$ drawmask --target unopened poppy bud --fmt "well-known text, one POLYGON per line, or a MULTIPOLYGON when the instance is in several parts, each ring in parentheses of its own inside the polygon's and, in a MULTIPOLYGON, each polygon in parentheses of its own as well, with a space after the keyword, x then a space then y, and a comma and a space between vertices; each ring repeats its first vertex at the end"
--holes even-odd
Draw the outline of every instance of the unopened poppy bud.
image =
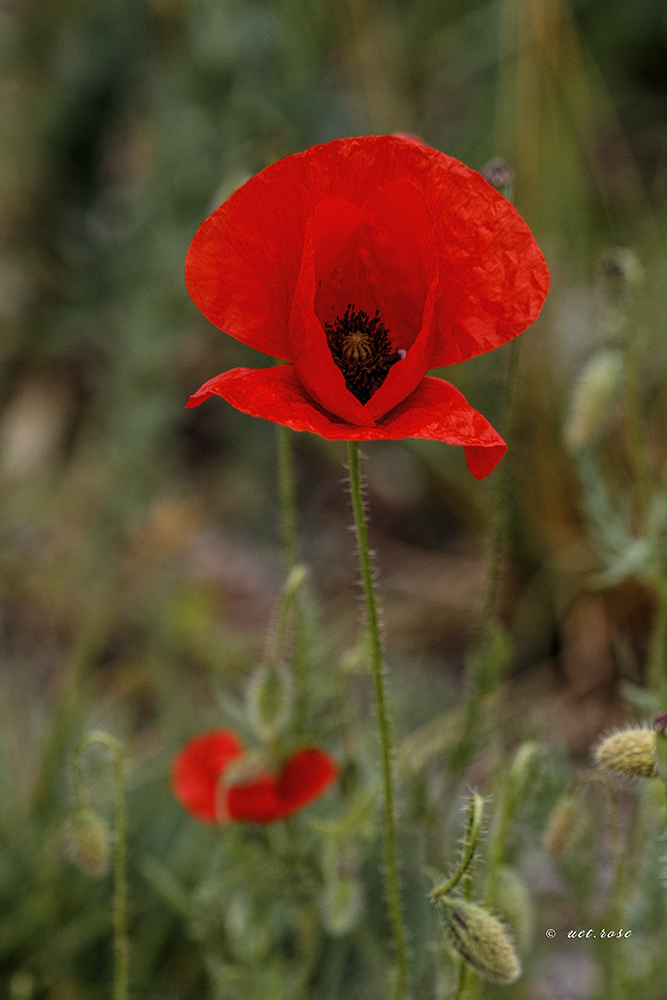
POLYGON ((504 865, 499 870, 496 894, 496 902, 498 910, 511 933, 519 952, 525 952, 529 945, 533 929, 533 906, 528 890, 524 882, 514 870, 508 866, 504 865))
POLYGON ((481 172, 485 180, 495 188, 500 189, 510 187, 514 184, 515 178, 515 171, 504 159, 497 157, 489 161, 483 168, 481 172))
POLYGON ((575 796, 569 795, 560 799, 552 811, 548 823, 544 839, 545 850, 549 856, 555 859, 563 855, 571 843, 577 820, 577 808, 575 796))
POLYGON ((604 283, 604 290, 608 298, 617 303, 624 303, 642 289, 645 278, 644 268, 637 254, 629 247, 619 247, 606 253, 600 263, 599 273, 604 283))
POLYGON ((503 924, 482 907, 459 897, 443 896, 438 899, 450 944, 464 962, 488 980, 503 984, 510 984, 516 981, 521 973, 521 966, 513 944, 503 924))
POLYGON ((352 930, 360 918, 363 908, 363 896, 361 884, 357 878, 334 876, 325 886, 320 899, 320 903, 323 922, 326 929, 332 936, 341 936, 352 930))
POLYGON ((621 386, 624 370, 623 360, 620 350, 606 348, 595 353, 584 366, 575 385, 570 404, 570 412, 564 434, 565 445, 572 454, 591 443, 602 429, 606 418, 621 386))
POLYGON ((289 721, 292 703, 292 683, 290 673, 284 665, 265 664, 259 666, 252 676, 247 691, 247 708, 250 721, 258 737, 265 742, 269 742, 277 737, 284 729, 289 721))
POLYGON ((108 870, 110 855, 110 841, 107 826, 98 814, 86 807, 78 810, 72 821, 69 832, 70 836, 70 849, 72 858, 82 870, 92 877, 99 878, 103 877, 108 870))
POLYGON ((656 763, 656 732, 646 728, 627 728, 603 738, 594 750, 594 763, 600 767, 618 774, 644 778, 652 778, 657 776, 656 763))

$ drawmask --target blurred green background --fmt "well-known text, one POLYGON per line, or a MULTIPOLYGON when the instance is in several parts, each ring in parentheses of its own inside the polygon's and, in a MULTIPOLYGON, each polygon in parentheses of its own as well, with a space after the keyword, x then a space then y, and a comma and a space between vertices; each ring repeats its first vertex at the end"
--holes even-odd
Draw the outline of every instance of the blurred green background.
MULTIPOLYGON (((610 334, 597 265, 609 247, 633 247, 646 270, 639 339, 641 405, 652 466, 665 462, 667 269, 667 14, 662 0, 491 0, 150 0, 0 0, 0 983, 10 1000, 68 1000, 109 995, 108 884, 93 885, 61 856, 59 833, 72 801, 66 758, 87 727, 107 727, 132 747, 131 838, 134 861, 137 996, 207 997, 201 959, 163 899, 166 875, 146 858, 159 858, 191 885, 208 840, 168 797, 169 758, 186 734, 221 721, 215 685, 239 690, 257 656, 282 580, 274 428, 215 400, 186 412, 185 400, 205 380, 235 365, 271 363, 207 324, 185 293, 184 256, 199 222, 245 179, 279 157, 342 136, 407 131, 478 169, 502 156, 516 171, 515 201, 548 259, 553 287, 541 318, 522 339, 510 467, 510 545, 498 609, 514 640, 513 686, 500 708, 508 733, 530 730, 580 762, 599 730, 624 718, 618 680, 643 685, 654 601, 650 590, 628 572, 591 591, 586 581, 599 564, 582 512, 577 475, 561 441, 575 373, 610 334)), ((373 544, 379 551, 399 729, 407 734, 464 689, 464 659, 484 590, 493 482, 474 482, 458 449, 408 440, 366 447, 373 544)), ((355 568, 341 446, 300 434, 295 441, 303 551, 322 610, 324 651, 350 646, 356 637, 355 568)), ((505 348, 443 373, 498 427, 503 425, 509 356, 505 348)), ((627 489, 633 475, 618 413, 610 413, 602 459, 612 484, 627 489)), ((549 973, 536 966, 534 991, 508 995, 545 998, 593 995, 549 992, 549 973)))

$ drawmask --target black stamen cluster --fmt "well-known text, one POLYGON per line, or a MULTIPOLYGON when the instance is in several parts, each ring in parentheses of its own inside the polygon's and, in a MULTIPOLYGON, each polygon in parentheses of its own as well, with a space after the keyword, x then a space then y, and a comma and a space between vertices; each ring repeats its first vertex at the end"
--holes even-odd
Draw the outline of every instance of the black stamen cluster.
POLYGON ((333 360, 343 374, 347 389, 364 405, 384 381, 390 367, 404 356, 404 352, 392 352, 389 331, 384 327, 377 309, 374 317, 370 318, 364 311, 355 311, 353 304, 349 304, 343 317, 337 317, 333 325, 325 323, 324 328, 333 360))

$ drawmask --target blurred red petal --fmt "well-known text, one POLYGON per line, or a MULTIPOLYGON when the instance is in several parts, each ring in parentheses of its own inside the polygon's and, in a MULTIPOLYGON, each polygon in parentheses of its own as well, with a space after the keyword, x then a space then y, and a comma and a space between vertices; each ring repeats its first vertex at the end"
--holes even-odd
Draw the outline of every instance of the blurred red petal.
POLYGON ((257 777, 250 783, 230 787, 227 796, 227 808, 231 820, 260 823, 265 823, 274 821, 280 818, 283 814, 276 781, 272 775, 267 774, 257 777))
POLYGON ((232 730, 212 730, 198 735, 189 741, 175 757, 172 768, 171 785, 175 797, 187 811, 201 821, 213 823, 219 818, 217 804, 221 777, 232 761, 243 755, 243 747, 232 730))
POLYGON ((337 762, 326 752, 316 748, 305 748, 293 755, 285 764, 278 778, 279 796, 283 806, 283 815, 289 815, 307 805, 322 795, 338 777, 339 769, 337 762))
POLYGON ((188 406, 195 406, 213 395, 219 395, 243 412, 285 425, 295 430, 314 432, 327 439, 356 440, 397 439, 410 437, 440 440, 450 444, 464 446, 469 469, 476 478, 483 478, 491 472, 506 450, 506 445, 488 421, 471 406, 454 386, 441 379, 425 377, 408 397, 372 426, 355 425, 324 412, 308 395, 292 366, 279 366, 265 369, 235 369, 211 379, 191 397, 188 406))
POLYGON ((338 776, 338 765, 328 753, 316 748, 307 748, 298 752, 286 761, 279 775, 275 778, 268 774, 264 774, 245 784, 233 786, 229 789, 227 800, 229 815, 233 820, 259 823, 271 822, 288 816, 310 804, 322 795, 338 776))

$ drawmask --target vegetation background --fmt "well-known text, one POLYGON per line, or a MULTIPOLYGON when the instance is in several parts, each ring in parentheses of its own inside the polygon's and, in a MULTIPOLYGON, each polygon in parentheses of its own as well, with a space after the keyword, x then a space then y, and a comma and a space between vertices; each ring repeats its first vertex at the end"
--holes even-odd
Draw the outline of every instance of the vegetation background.
MULTIPOLYGON (((515 169, 515 201, 548 259, 553 288, 542 315, 522 339, 509 458, 509 537, 496 610, 514 649, 508 673, 474 718, 482 737, 458 768, 445 768, 448 713, 468 696, 466 662, 485 588, 497 473, 481 485, 468 476, 461 450, 418 441, 376 443, 365 449, 373 544, 378 552, 398 735, 425 754, 432 789, 453 804, 447 834, 454 849, 462 799, 470 785, 485 785, 499 754, 527 736, 540 742, 542 760, 514 853, 536 901, 535 942, 518 985, 487 991, 528 1000, 571 1000, 605 995, 605 958, 587 942, 567 942, 566 931, 604 914, 608 847, 587 843, 605 818, 602 800, 586 799, 591 828, 571 872, 548 860, 540 844, 547 816, 603 730, 663 707, 664 682, 648 676, 647 662, 664 664, 659 588, 646 578, 632 441, 640 438, 654 497, 654 542, 663 538, 667 347, 667 14, 662 0, 448 0, 1 0, 0 5, 0 327, 0 993, 14 1000, 93 1000, 110 994, 109 881, 92 881, 62 853, 62 832, 73 803, 68 765, 73 746, 89 728, 106 728, 128 745, 133 993, 164 998, 287 996, 277 985, 231 986, 214 963, 200 920, 215 898, 204 876, 214 837, 182 812, 167 791, 170 759, 189 733, 228 722, 229 692, 240 695, 261 648, 282 582, 275 429, 216 400, 185 412, 186 397, 206 379, 234 365, 270 363, 210 326, 189 300, 183 282, 184 255, 199 222, 246 178, 281 156, 342 136, 407 131, 478 169, 501 156, 515 169), (637 424, 627 432, 629 407, 613 392, 595 431, 596 467, 575 461, 563 442, 573 387, 591 356, 619 340, 618 324, 632 326, 637 424), (616 247, 633 248, 644 270, 640 283, 634 259, 617 255, 616 247)), ((340 445, 300 434, 295 438, 302 552, 320 608, 317 656, 327 663, 355 644, 358 627, 355 562, 340 445)), ((659 826, 649 822, 632 855, 638 892, 629 910, 636 949, 631 970, 636 1000, 665 996, 665 911, 659 826)), ((509 347, 445 372, 496 427, 504 425, 509 347)), ((373 984, 378 955, 360 970, 343 962, 315 981, 312 997, 383 996, 373 984)), ((99 809, 111 816, 106 764, 101 753, 90 770, 99 809)), ((628 825, 644 809, 637 789, 623 789, 628 825)))

